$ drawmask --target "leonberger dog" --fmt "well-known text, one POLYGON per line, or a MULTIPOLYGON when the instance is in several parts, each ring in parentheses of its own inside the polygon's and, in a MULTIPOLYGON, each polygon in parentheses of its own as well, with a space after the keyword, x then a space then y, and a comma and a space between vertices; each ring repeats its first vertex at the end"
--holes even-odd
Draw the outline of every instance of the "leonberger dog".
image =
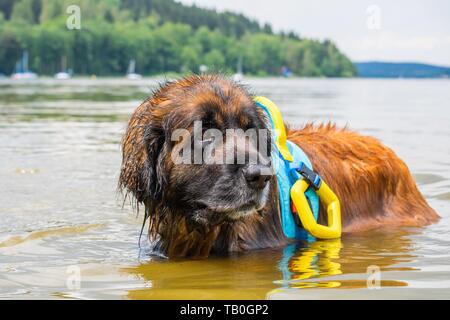
MULTIPOLYGON (((219 75, 193 75, 163 84, 135 110, 129 121, 122 143, 123 157, 118 187, 132 197, 137 203, 145 206, 145 220, 149 220, 148 235, 152 250, 168 257, 182 257, 203 258, 213 253, 218 254, 273 247, 280 247, 290 242, 285 236, 282 229, 276 177, 265 170, 270 164, 239 163, 189 163, 174 161, 173 151, 179 144, 210 144, 212 139, 184 139, 175 140, 171 138, 176 130, 182 129, 192 133, 195 121, 201 121, 203 129, 213 128, 224 135, 222 140, 215 148, 213 156, 241 152, 261 158, 267 157, 237 136, 225 136, 227 129, 264 129, 270 131, 267 117, 263 110, 256 106, 252 96, 246 87, 219 75), (226 147, 225 139, 234 139, 236 143, 232 150, 226 147)), ((287 128, 288 139, 301 147, 310 159, 314 169, 338 196, 341 204, 343 234, 360 232, 376 228, 391 228, 403 226, 423 226, 436 221, 439 217, 422 196, 406 164, 389 148, 376 139, 329 123, 320 125, 307 124, 298 129, 287 128)), ((326 223, 326 212, 322 206, 319 212, 319 222, 326 223)))

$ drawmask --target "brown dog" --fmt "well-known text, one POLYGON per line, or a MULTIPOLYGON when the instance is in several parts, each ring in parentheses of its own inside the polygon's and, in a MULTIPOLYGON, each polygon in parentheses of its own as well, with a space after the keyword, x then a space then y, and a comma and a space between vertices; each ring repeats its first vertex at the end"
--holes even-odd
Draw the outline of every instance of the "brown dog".
MULTIPOLYGON (((208 74, 208 76, 192 76, 162 85, 152 96, 138 107, 130 119, 123 141, 123 160, 119 182, 119 187, 132 195, 138 203, 143 203, 149 220, 149 238, 154 250, 170 257, 206 257, 212 252, 221 253, 280 246, 288 242, 282 231, 276 180, 273 176, 261 175, 261 165, 212 163, 177 163, 171 155, 175 147, 182 143, 206 145, 211 143, 210 139, 176 141, 172 140, 175 130, 182 128, 192 133, 195 121, 201 121, 205 129, 215 128, 225 135, 226 129, 268 129, 265 113, 253 103, 252 97, 245 88, 223 77, 208 74)), ((300 146, 310 158, 314 168, 340 198, 344 233, 358 232, 380 227, 423 226, 438 220, 438 216, 421 195, 405 163, 391 150, 373 138, 361 135, 346 129, 338 129, 331 124, 316 126, 309 124, 299 130, 288 130, 288 139, 300 146)), ((223 142, 216 148, 215 156, 230 152, 223 142)), ((249 148, 244 151, 248 155, 265 158, 258 150, 249 148)), ((326 215, 321 207, 319 214, 319 222, 326 223, 326 215)), ((238 152, 246 143, 239 143, 231 152, 238 152)))

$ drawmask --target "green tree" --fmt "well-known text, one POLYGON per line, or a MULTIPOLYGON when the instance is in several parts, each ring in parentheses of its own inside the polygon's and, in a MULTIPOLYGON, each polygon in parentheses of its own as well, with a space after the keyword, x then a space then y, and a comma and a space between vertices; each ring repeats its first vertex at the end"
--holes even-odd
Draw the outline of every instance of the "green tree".
POLYGON ((0 34, 0 73, 9 74, 13 72, 15 67, 16 62, 20 59, 22 48, 20 43, 17 38, 15 33, 11 30, 3 30, 0 34))
POLYGON ((14 4, 15 0, 0 0, 0 12, 2 12, 5 19, 8 20, 10 19, 14 4))
POLYGON ((200 46, 187 45, 182 48, 180 56, 180 60, 182 61, 183 65, 183 71, 186 71, 197 72, 198 68, 201 63, 200 57, 201 53, 201 51, 200 46))
POLYGON ((0 0, 0 73, 11 73, 24 50, 29 52, 31 70, 41 74, 51 74, 60 70, 63 59, 77 74, 124 75, 131 59, 136 60, 137 72, 147 74, 166 72, 198 71, 199 64, 207 64, 211 69, 234 73, 239 61, 243 61, 244 73, 278 75, 282 67, 289 67, 297 76, 355 76, 355 68, 349 59, 330 41, 319 42, 302 38, 292 32, 274 33, 269 24, 262 25, 242 15, 228 12, 217 13, 213 10, 189 6, 170 0, 0 0), (82 30, 67 30, 66 23, 68 5, 77 5, 81 8, 82 30))
POLYGON ((222 70, 225 66, 225 59, 222 53, 218 49, 214 49, 204 55, 203 62, 206 65, 211 69, 209 70, 222 70))
POLYGON ((32 0, 21 0, 15 3, 12 11, 11 18, 12 20, 32 24, 36 21, 34 21, 33 7, 32 5, 34 1, 32 0))

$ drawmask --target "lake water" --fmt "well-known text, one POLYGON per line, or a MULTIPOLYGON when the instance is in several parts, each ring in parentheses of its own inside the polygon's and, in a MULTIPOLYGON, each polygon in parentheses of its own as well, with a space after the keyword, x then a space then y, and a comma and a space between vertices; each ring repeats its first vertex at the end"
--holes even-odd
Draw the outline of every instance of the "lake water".
POLYGON ((89 299, 93 298, 134 299, 182 298, 193 299, 249 298, 253 299, 429 298, 450 298, 450 80, 266 79, 247 79, 255 93, 268 96, 278 104, 286 120, 294 126, 310 121, 334 121, 378 138, 396 151, 408 164, 423 194, 442 217, 438 223, 425 228, 409 228, 387 231, 381 230, 345 237, 340 240, 314 242, 305 248, 287 247, 281 250, 264 250, 226 257, 214 257, 200 261, 150 261, 139 254, 138 239, 142 218, 127 203, 122 209, 122 197, 115 191, 121 159, 119 144, 129 115, 157 84, 158 78, 135 81, 116 79, 76 79, 64 81, 45 79, 29 82, 0 80, 0 298, 26 298, 89 299), (380 289, 366 286, 368 278, 379 267, 380 289))

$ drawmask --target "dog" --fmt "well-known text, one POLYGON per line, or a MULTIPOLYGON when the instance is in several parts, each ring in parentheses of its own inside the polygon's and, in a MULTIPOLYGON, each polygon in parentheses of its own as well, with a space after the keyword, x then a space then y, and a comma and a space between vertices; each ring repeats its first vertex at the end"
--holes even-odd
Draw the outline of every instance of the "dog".
MULTIPOLYGON (((148 235, 153 250, 170 258, 186 257, 204 258, 213 253, 217 254, 283 246, 291 241, 285 237, 282 229, 276 178, 272 175, 261 174, 268 164, 232 163, 187 163, 175 161, 172 153, 179 145, 206 144, 212 143, 210 139, 194 141, 190 138, 183 142, 172 140, 175 130, 193 133, 196 121, 201 121, 204 129, 214 129, 223 134, 225 140, 235 140, 236 146, 231 151, 222 142, 215 150, 214 157, 241 151, 262 160, 271 156, 262 153, 256 148, 242 148, 250 144, 235 135, 225 137, 226 129, 247 129, 270 130, 266 115, 255 103, 247 88, 220 75, 191 75, 181 79, 163 84, 133 112, 122 141, 122 163, 118 186, 120 190, 131 196, 137 203, 145 206, 145 221, 149 220, 148 235)), ((287 128, 287 138, 302 148, 310 159, 314 169, 339 197, 341 205, 343 234, 354 233, 377 228, 412 227, 424 226, 437 221, 439 217, 422 196, 406 164, 390 149, 374 138, 328 123, 319 125, 307 124, 299 129, 287 128)), ((326 212, 322 206, 319 212, 319 223, 326 223, 326 212)), ((270 135, 266 138, 270 150, 270 135)))

